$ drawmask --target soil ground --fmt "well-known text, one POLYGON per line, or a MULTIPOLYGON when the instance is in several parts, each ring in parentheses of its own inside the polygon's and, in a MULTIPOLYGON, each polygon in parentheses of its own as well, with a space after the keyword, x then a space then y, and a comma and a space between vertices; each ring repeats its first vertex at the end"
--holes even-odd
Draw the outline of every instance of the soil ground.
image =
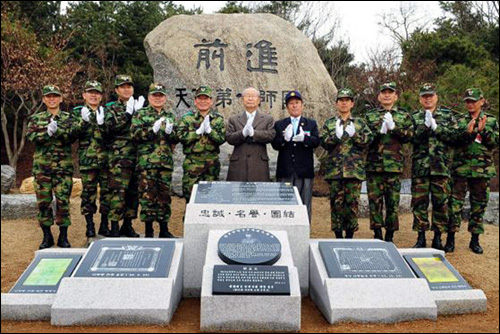
MULTIPOLYGON (((436 322, 428 321, 407 322, 391 325, 374 325, 352 324, 329 325, 319 310, 309 298, 304 298, 302 304, 302 332, 318 332, 323 333, 346 332, 358 333, 365 332, 393 332, 397 333, 414 332, 430 333, 445 332, 454 333, 499 332, 499 228, 489 225, 481 239, 481 243, 486 252, 479 257, 468 250, 469 236, 465 228, 457 237, 457 247, 455 253, 448 254, 447 258, 469 283, 472 287, 481 289, 486 293, 488 300, 488 313, 458 316, 440 316, 436 322)), ((7 293, 32 260, 42 238, 41 232, 35 219, 31 220, 1 220, 1 293, 7 293)), ((1 332, 12 332, 55 333, 76 332, 101 333, 124 332, 136 333, 171 332, 183 333, 200 331, 200 299, 183 299, 170 325, 166 326, 61 327, 52 327, 49 322, 23 322, 1 321, 1 332)), ((310 238, 331 238, 329 202, 327 198, 314 198, 313 207, 313 220, 310 238)), ((85 235, 85 220, 79 213, 80 200, 73 197, 71 207, 73 224, 69 231, 70 241, 73 247, 83 247, 87 241, 85 235)), ((396 245, 401 248, 411 247, 415 243, 416 235, 411 229, 412 215, 404 215, 400 217, 401 230, 396 234, 395 241, 396 245)), ((182 218, 184 213, 184 200, 173 198, 173 215, 171 221, 171 231, 178 236, 182 236, 183 232, 182 218)), ((368 219, 360 219, 360 231, 356 234, 356 238, 373 238, 369 227, 368 219)), ((144 233, 143 225, 137 219, 133 224, 140 233, 144 233)), ((56 237, 58 232, 54 229, 56 237)))

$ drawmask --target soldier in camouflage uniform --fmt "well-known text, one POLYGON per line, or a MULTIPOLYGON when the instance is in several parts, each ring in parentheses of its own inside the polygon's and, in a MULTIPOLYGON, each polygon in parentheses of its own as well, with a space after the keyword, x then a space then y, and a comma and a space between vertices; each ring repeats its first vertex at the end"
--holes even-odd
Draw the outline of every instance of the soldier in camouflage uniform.
POLYGON ((226 141, 226 132, 223 116, 212 109, 213 102, 212 95, 212 89, 207 86, 200 86, 195 93, 195 102, 196 110, 190 110, 180 120, 176 133, 179 140, 182 144, 184 153, 186 157, 183 166, 184 173, 183 178, 183 193, 187 203, 189 203, 192 189, 195 184, 201 181, 218 181, 220 172, 219 147, 226 141))
POLYGON ((490 179, 496 175, 493 159, 493 151, 498 148, 499 140, 499 127, 498 120, 493 116, 485 113, 482 109, 485 102, 482 91, 476 87, 466 90, 464 99, 468 112, 458 119, 457 143, 458 147, 455 152, 452 175, 453 175, 451 203, 451 216, 447 242, 444 250, 451 253, 454 249, 454 235, 460 228, 466 193, 468 189, 470 193, 471 212, 468 229, 472 236, 469 247, 475 254, 482 254, 483 250, 479 243, 479 235, 484 233, 483 217, 489 200, 490 179))
POLYGON ((365 165, 366 150, 373 137, 372 133, 364 119, 352 116, 351 111, 354 106, 354 93, 351 89, 345 88, 338 92, 336 105, 339 114, 325 122, 321 136, 322 147, 329 153, 326 162, 326 174, 325 179, 330 183, 330 198, 332 229, 338 239, 344 238, 342 231, 346 231, 345 235, 346 239, 352 239, 358 228, 358 206, 362 182, 365 178, 365 165))
POLYGON ((110 237, 118 237, 122 236, 131 237, 139 237, 132 227, 132 222, 137 216, 139 202, 138 185, 138 176, 136 172, 137 156, 136 144, 133 141, 130 130, 133 115, 137 110, 141 109, 144 103, 144 97, 140 96, 138 100, 134 100, 133 96, 134 90, 133 82, 131 76, 119 75, 115 78, 115 90, 119 100, 106 104, 105 108, 104 119, 100 116, 98 122, 100 128, 105 134, 110 141, 111 150, 110 159, 110 167, 109 186, 112 193, 110 201, 110 213, 109 218, 111 225, 110 237), (119 229, 119 220, 124 219, 123 226, 119 229))
POLYGON ((97 211, 96 201, 98 184, 100 187, 100 196, 99 200, 101 217, 101 222, 98 234, 104 236, 108 236, 109 232, 108 219, 110 200, 110 195, 108 179, 109 169, 109 160, 108 162, 109 148, 107 143, 97 124, 97 114, 104 114, 103 108, 100 104, 103 92, 101 83, 94 81, 88 81, 85 85, 83 96, 85 104, 74 108, 73 112, 73 116, 75 120, 76 131, 79 141, 79 167, 82 180, 83 188, 81 196, 81 212, 85 217, 87 223, 86 232, 87 237, 96 237, 93 216, 97 211))
POLYGON ((398 97, 396 82, 390 82, 381 85, 378 97, 381 107, 376 109, 369 110, 365 116, 368 125, 374 135, 374 139, 369 147, 366 166, 370 214, 370 228, 375 232, 375 239, 383 240, 382 228, 386 228, 385 241, 393 242, 394 232, 399 230, 398 212, 401 186, 400 177, 403 171, 403 145, 410 142, 413 132, 413 126, 410 114, 405 110, 395 106, 398 97), (386 217, 385 222, 383 215, 384 199, 386 210, 386 217))
POLYGON ((412 114, 414 130, 414 135, 412 139, 413 149, 412 184, 412 203, 414 219, 413 230, 418 232, 418 238, 414 248, 426 248, 425 232, 431 229, 434 231, 434 237, 431 248, 444 250, 441 239, 442 233, 447 231, 449 215, 448 210, 448 203, 451 190, 451 165, 453 157, 453 142, 456 129, 456 121, 451 110, 438 106, 438 96, 435 84, 426 83, 419 90, 421 109, 412 114), (428 208, 429 204, 429 195, 432 199, 432 228, 429 222, 428 208))
POLYGON ((56 215, 55 220, 60 230, 57 245, 62 248, 71 248, 67 238, 67 231, 71 223, 70 217, 69 204, 72 187, 73 165, 71 155, 71 145, 74 140, 71 115, 59 109, 63 99, 59 87, 52 85, 43 87, 43 102, 47 109, 37 113, 30 118, 27 128, 27 137, 35 146, 33 170, 38 209, 37 219, 43 231, 43 240, 39 248, 43 249, 52 247, 55 243, 50 229, 54 222, 52 203, 53 193, 56 198, 56 215))
POLYGON ((159 238, 175 238, 168 230, 168 224, 171 214, 171 184, 174 165, 173 156, 173 151, 178 141, 174 132, 175 117, 171 111, 165 109, 167 94, 165 86, 158 84, 151 84, 148 97, 149 106, 139 110, 133 117, 131 131, 138 150, 137 170, 139 174, 139 187, 141 210, 140 219, 145 223, 146 231, 146 238, 154 238, 153 222, 158 221, 160 228, 159 238))

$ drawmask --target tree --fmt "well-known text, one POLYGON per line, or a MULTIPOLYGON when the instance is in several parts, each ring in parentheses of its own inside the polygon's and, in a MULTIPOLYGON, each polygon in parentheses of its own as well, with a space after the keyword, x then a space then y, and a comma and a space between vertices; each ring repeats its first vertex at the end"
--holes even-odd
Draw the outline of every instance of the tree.
MULTIPOLYGON (((1 121, 4 140, 10 166, 16 169, 18 160, 25 145, 25 137, 29 117, 40 110, 43 106, 42 101, 41 86, 48 84, 56 84, 65 92, 71 92, 72 81, 78 69, 77 65, 67 59, 67 54, 64 50, 65 41, 53 37, 54 45, 47 47, 42 47, 38 41, 35 33, 26 28, 26 22, 10 19, 6 13, 2 13, 1 26, 1 52, 2 62, 1 97, 1 121)), ((65 96, 71 103, 74 96, 70 94, 65 96)))

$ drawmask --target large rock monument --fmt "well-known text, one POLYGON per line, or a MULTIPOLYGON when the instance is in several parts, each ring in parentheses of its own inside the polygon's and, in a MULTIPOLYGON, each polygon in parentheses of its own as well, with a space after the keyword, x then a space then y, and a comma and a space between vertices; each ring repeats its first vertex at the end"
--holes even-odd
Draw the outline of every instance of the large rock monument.
MULTIPOLYGON (((332 115, 334 99, 337 91, 312 42, 292 24, 272 14, 214 14, 189 16, 180 15, 170 18, 163 22, 147 35, 144 43, 149 60, 154 70, 154 80, 167 85, 169 103, 179 118, 193 106, 193 90, 200 85, 209 85, 213 87, 216 108, 226 118, 243 111, 239 96, 244 89, 251 86, 261 90, 261 110, 272 115, 277 120, 288 116, 284 104, 284 97, 288 91, 296 89, 303 94, 305 105, 305 117, 315 118, 321 124, 332 115)), ((182 169, 181 162, 183 157, 179 144, 176 154, 176 165, 174 179, 174 189, 178 194, 182 169)), ((222 148, 221 160, 223 167, 220 180, 225 180, 229 158, 233 148, 226 143, 222 148)), ((271 172, 274 177, 277 153, 269 147, 271 162, 271 172)))

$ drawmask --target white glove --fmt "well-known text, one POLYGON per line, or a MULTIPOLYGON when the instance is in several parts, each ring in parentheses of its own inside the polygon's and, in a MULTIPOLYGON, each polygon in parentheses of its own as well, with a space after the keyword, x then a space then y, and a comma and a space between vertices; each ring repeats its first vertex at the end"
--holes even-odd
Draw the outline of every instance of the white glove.
POLYGON ((130 114, 131 115, 133 115, 135 111, 134 107, 135 103, 133 96, 132 98, 131 96, 127 102, 126 107, 126 112, 130 114))
POLYGON ((293 136, 293 125, 291 124, 290 123, 284 131, 284 137, 285 141, 290 142, 293 136))
POLYGON ((433 131, 437 131, 436 130, 438 126, 436 120, 433 118, 431 118, 430 121, 430 126, 433 131))
POLYGON ((304 142, 305 138, 305 133, 302 127, 300 127, 299 134, 297 134, 297 135, 293 137, 293 142, 304 142))
POLYGON ((52 137, 56 132, 58 128, 57 121, 54 121, 52 117, 50 122, 47 128, 47 132, 50 137, 52 137))
POLYGON ((355 128, 354 123, 351 122, 345 129, 345 132, 350 136, 348 137, 353 137, 356 131, 355 128))
POLYGON ((168 136, 169 135, 173 132, 173 128, 174 124, 169 122, 171 121, 168 119, 167 118, 165 128, 165 132, 168 136))
POLYGON ((425 117, 425 123, 426 127, 430 128, 431 126, 431 122, 432 114, 430 110, 426 110, 425 117))
POLYGON ((201 124, 199 128, 196 130, 196 134, 198 135, 202 135, 206 132, 205 127, 206 129, 206 121, 204 120, 201 124))
POLYGON ((102 106, 98 108, 96 112, 96 118, 98 125, 100 125, 104 124, 104 109, 102 106))
POLYGON ((156 134, 158 133, 160 129, 163 122, 165 121, 165 117, 162 117, 156 121, 155 122, 152 129, 154 130, 152 131, 156 134))
POLYGON ((253 126, 249 123, 247 123, 247 124, 244 128, 242 132, 244 137, 253 137, 254 135, 254 131, 253 126))
POLYGON ((204 120, 205 133, 208 134, 209 134, 213 131, 212 130, 210 123, 210 115, 207 115, 204 120))
POLYGON ((91 113, 87 107, 83 107, 81 110, 81 115, 82 119, 86 122, 88 122, 90 121, 90 117, 91 113))
POLYGON ((343 135, 344 131, 343 126, 341 124, 341 120, 339 119, 337 119, 336 126, 336 135, 338 139, 341 139, 343 135))
POLYGON ((388 124, 384 121, 381 127, 380 132, 382 134, 387 134, 388 130, 387 125, 388 124))
POLYGON ((253 137, 255 133, 253 126, 254 125, 249 125, 249 137, 253 137))
POLYGON ((144 107, 145 99, 143 96, 141 96, 138 98, 139 99, 134 101, 134 111, 137 111, 144 107))
POLYGON ((387 112, 384 116, 384 122, 386 123, 387 129, 393 131, 395 127, 395 123, 393 119, 393 117, 391 113, 387 112))

